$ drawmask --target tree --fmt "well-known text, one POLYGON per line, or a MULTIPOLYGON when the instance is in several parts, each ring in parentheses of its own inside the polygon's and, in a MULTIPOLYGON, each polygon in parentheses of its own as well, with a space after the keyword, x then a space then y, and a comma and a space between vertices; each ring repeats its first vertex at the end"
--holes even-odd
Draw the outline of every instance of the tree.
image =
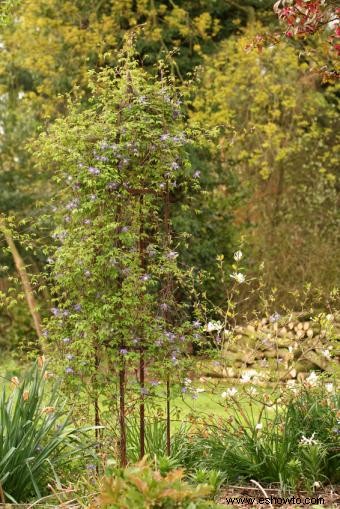
MULTIPOLYGON (((297 40, 311 40, 313 36, 321 37, 322 44, 326 47, 319 65, 325 81, 331 80, 339 77, 338 59, 340 52, 340 46, 339 42, 340 32, 339 18, 340 20, 340 9, 336 0, 279 0, 274 5, 274 10, 285 27, 285 37, 297 40)), ((313 45, 309 47, 303 46, 306 52, 307 60, 315 60, 314 52, 312 51, 313 45)))
MULTIPOLYGON (((255 33, 261 33, 261 26, 249 27, 243 37, 235 37, 224 43, 213 61, 207 61, 203 72, 200 92, 195 101, 196 111, 193 115, 193 121, 201 120, 205 125, 223 125, 218 152, 226 180, 232 171, 242 202, 234 212, 234 221, 246 236, 252 268, 264 261, 266 285, 278 288, 283 303, 289 301, 289 292, 309 281, 316 287, 332 288, 337 272, 334 254, 337 249, 336 231, 338 227, 337 207, 338 197, 334 166, 339 143, 337 124, 337 86, 322 88, 317 74, 311 77, 307 63, 299 60, 298 50, 288 44, 264 48, 261 54, 243 51, 255 33), (320 271, 320 259, 323 267, 320 271)), ((215 193, 220 192, 222 201, 230 192, 222 180, 215 193)))

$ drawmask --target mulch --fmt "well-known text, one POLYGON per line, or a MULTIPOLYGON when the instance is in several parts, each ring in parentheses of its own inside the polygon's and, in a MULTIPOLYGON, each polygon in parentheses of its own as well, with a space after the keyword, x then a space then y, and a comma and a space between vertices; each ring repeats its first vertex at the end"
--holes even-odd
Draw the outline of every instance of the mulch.
POLYGON ((220 491, 217 501, 219 504, 242 509, 251 507, 251 506, 267 508, 273 507, 274 508, 281 507, 279 508, 291 509, 299 507, 322 507, 335 508, 340 507, 340 486, 332 487, 328 487, 323 490, 318 490, 312 493, 301 491, 296 493, 282 494, 278 488, 264 488, 264 492, 254 486, 230 486, 220 491), (233 504, 229 500, 233 498, 239 498, 238 502, 235 500, 233 504), (282 499, 290 499, 290 503, 285 503, 282 499), (251 500, 240 500, 247 498, 250 499, 256 499, 252 502, 251 500), (296 502, 296 499, 300 499, 302 503, 296 502), (266 495, 270 500, 265 501, 266 495), (295 497, 294 501, 291 497, 295 497))

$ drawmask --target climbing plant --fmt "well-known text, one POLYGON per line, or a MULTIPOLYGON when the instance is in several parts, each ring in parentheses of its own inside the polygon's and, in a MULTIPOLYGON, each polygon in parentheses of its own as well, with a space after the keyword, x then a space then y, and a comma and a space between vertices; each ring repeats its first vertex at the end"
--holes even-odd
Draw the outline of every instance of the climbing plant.
POLYGON ((168 432, 168 453, 170 448, 170 416, 171 380, 174 375, 181 377, 181 366, 187 352, 193 326, 186 317, 186 301, 182 298, 192 273, 179 264, 177 244, 181 240, 173 238, 171 220, 172 194, 179 189, 184 195, 198 187, 197 177, 191 168, 186 149, 196 132, 186 130, 174 84, 160 65, 158 77, 152 78, 138 66, 133 56, 133 47, 129 42, 120 57, 119 67, 92 74, 90 82, 91 96, 89 106, 84 109, 79 101, 70 99, 66 116, 55 123, 34 146, 40 164, 51 169, 57 184, 52 209, 57 226, 53 234, 55 245, 49 255, 50 273, 53 280, 54 305, 46 332, 48 348, 65 374, 66 386, 72 388, 77 401, 84 390, 92 402, 95 424, 99 425, 103 418, 118 416, 120 462, 126 464, 126 416, 134 402, 139 404, 140 419, 141 457, 144 453, 145 400, 161 381, 165 384, 168 432))

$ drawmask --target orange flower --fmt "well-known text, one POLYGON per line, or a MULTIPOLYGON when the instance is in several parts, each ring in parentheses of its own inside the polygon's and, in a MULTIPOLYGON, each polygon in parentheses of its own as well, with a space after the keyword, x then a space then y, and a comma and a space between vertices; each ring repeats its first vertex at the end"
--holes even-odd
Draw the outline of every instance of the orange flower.
POLYGON ((42 411, 42 413, 50 414, 54 412, 55 411, 55 407, 47 406, 49 407, 45 407, 42 411))
POLYGON ((15 376, 11 378, 12 387, 14 388, 18 386, 19 386, 20 382, 18 378, 18 377, 15 376))
POLYGON ((38 365, 41 369, 43 367, 45 363, 45 359, 44 355, 42 355, 38 357, 38 365))

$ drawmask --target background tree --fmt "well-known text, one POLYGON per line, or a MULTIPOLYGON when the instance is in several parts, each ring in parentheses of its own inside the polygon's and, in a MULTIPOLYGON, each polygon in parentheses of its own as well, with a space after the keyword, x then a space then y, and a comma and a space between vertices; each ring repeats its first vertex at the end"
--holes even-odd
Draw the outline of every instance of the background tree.
POLYGON ((336 163, 339 145, 336 86, 322 87, 317 76, 310 76, 307 63, 299 60, 298 52, 292 47, 280 45, 267 48, 257 55, 245 51, 249 38, 262 30, 258 25, 247 30, 244 37, 233 37, 223 45, 213 61, 206 62, 200 91, 194 102, 196 110, 192 117, 196 122, 199 118, 204 124, 225 126, 218 151, 224 181, 213 191, 228 202, 233 191, 227 184, 231 172, 243 199, 233 214, 234 222, 245 235, 244 242, 248 247, 251 266, 258 267, 263 262, 265 267, 264 276, 268 287, 276 287, 284 301, 293 289, 309 281, 316 287, 332 288, 337 274, 336 260, 338 219, 337 212, 338 201, 336 163), (320 256, 326 263, 320 271, 320 256))

